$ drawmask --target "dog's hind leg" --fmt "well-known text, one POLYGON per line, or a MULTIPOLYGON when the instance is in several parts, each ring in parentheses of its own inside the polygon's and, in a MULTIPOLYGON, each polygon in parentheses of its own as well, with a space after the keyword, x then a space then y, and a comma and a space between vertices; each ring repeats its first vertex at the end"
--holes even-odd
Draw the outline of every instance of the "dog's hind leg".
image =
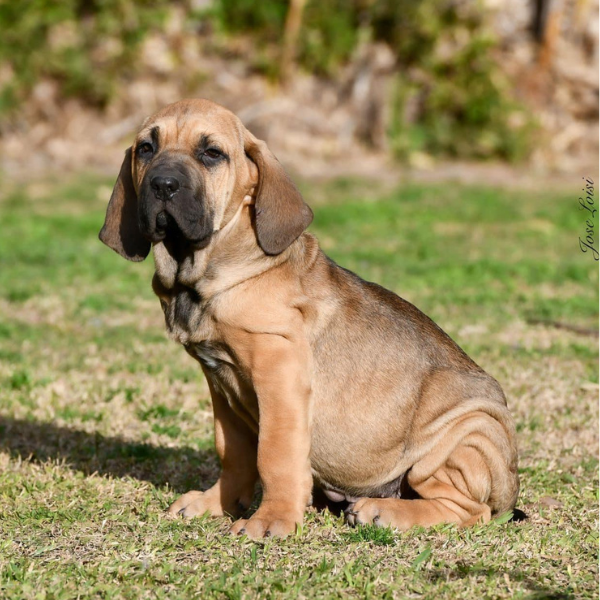
POLYGON ((407 484, 417 493, 418 499, 386 498, 362 498, 349 508, 347 516, 349 524, 363 524, 370 523, 405 530, 417 525, 426 527, 442 523, 454 523, 465 525, 489 521, 492 516, 514 508, 518 491, 518 480, 516 470, 516 451, 513 426, 506 408, 500 404, 474 400, 468 400, 428 423, 422 430, 420 456, 407 473, 407 484))
POLYGON ((454 464, 459 454, 469 464, 470 479, 479 479, 478 487, 485 488, 490 485, 489 471, 484 467, 473 469, 473 465, 481 460, 471 448, 460 448, 445 465, 424 481, 417 483, 412 482, 409 471, 408 482, 419 498, 409 500, 394 498, 362 498, 348 508, 347 519, 350 524, 373 524, 405 530, 417 525, 426 527, 442 523, 472 524, 479 521, 486 522, 491 519, 491 509, 485 502, 479 501, 467 487, 461 468, 454 464))

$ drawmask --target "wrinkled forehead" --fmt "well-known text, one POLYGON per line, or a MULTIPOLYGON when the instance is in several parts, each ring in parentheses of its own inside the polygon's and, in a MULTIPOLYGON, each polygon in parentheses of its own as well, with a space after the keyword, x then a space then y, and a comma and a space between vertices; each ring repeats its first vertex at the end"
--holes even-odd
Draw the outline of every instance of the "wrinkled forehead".
POLYGON ((137 141, 152 141, 162 148, 166 147, 184 149, 194 148, 200 144, 211 144, 217 146, 220 150, 230 151, 243 146, 243 128, 238 118, 225 108, 208 101, 184 101, 168 106, 146 120, 137 136, 137 141))

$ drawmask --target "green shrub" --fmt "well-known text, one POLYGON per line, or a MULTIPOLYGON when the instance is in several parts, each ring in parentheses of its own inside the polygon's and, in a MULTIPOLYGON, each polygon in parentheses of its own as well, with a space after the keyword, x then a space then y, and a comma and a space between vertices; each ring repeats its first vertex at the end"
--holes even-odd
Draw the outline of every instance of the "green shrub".
POLYGON ((18 105, 26 96, 36 82, 45 77, 58 81, 63 96, 77 96, 92 104, 102 106, 110 99, 117 76, 125 74, 132 68, 137 48, 150 29, 161 24, 166 14, 167 0, 21 0, 1 2, 0 7, 0 65, 12 72, 12 77, 0 85, 0 113, 5 113, 18 105))
POLYGON ((263 2, 257 2, 253 0, 216 0, 215 5, 211 13, 223 27, 226 31, 234 33, 252 33, 260 44, 272 42, 278 43, 281 37, 289 4, 287 0, 267 0, 263 2))
MULTIPOLYGON (((383 41, 389 45, 396 57, 396 73, 391 97, 392 115, 389 134, 392 149, 398 157, 405 158, 415 152, 471 158, 499 157, 514 160, 521 158, 528 152, 533 123, 524 108, 512 99, 509 86, 494 56, 497 41, 486 25, 486 13, 479 1, 461 2, 445 0, 309 0, 305 8, 298 50, 298 61, 303 68, 318 75, 334 77, 362 41, 383 41)), ((251 0, 216 0, 217 11, 213 12, 224 32, 242 32, 253 35, 258 49, 254 67, 268 74, 276 73, 288 2, 284 0, 266 0, 255 6, 251 0)))
MULTIPOLYGON (((319 75, 333 75, 342 63, 349 59, 358 41, 359 21, 360 10, 352 0, 309 0, 304 11, 298 51, 298 59, 304 68, 319 75)), ((242 33, 252 35, 257 45, 257 55, 250 58, 255 68, 269 74, 277 71, 279 54, 282 41, 289 0, 268 0, 258 3, 253 0, 215 0, 214 8, 209 13, 225 33, 242 33), (270 50, 269 60, 265 59, 265 49, 270 50)))
POLYGON ((522 158, 528 151, 532 123, 524 108, 512 99, 508 83, 494 57, 497 41, 486 25, 485 13, 479 2, 459 3, 448 0, 379 0, 374 4, 372 26, 375 38, 386 41, 396 52, 398 67, 392 98, 393 113, 390 135, 393 149, 401 158, 415 150, 458 157, 486 158, 496 156, 512 160, 522 158))
POLYGON ((309 1, 305 10, 298 60, 307 70, 322 75, 333 75, 341 64, 350 58, 359 41, 361 29, 361 18, 362 12, 354 2, 346 0, 328 0, 323 2, 313 1, 309 1))

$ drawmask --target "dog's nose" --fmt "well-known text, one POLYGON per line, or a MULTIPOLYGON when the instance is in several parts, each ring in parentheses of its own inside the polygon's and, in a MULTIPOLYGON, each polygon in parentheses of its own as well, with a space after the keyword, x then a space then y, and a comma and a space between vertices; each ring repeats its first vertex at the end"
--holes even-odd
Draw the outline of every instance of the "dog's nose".
POLYGON ((164 177, 162 176, 155 176, 150 180, 150 185, 158 199, 165 200, 169 200, 173 197, 180 187, 180 183, 175 177, 169 176, 164 177))

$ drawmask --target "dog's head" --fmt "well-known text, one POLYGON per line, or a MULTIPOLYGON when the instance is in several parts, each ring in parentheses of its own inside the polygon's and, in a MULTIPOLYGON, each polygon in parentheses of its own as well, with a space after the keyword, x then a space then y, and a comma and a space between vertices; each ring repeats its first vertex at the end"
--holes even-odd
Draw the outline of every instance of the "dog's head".
POLYGON ((129 260, 140 261, 146 257, 153 242, 171 242, 190 251, 202 249, 208 246, 216 233, 225 225, 246 198, 251 197, 254 204, 254 225, 257 242, 267 255, 281 254, 312 222, 312 212, 265 143, 256 139, 229 110, 207 100, 186 100, 168 106, 145 121, 133 144, 127 151, 109 203, 105 222, 100 234, 100 240, 129 260))

